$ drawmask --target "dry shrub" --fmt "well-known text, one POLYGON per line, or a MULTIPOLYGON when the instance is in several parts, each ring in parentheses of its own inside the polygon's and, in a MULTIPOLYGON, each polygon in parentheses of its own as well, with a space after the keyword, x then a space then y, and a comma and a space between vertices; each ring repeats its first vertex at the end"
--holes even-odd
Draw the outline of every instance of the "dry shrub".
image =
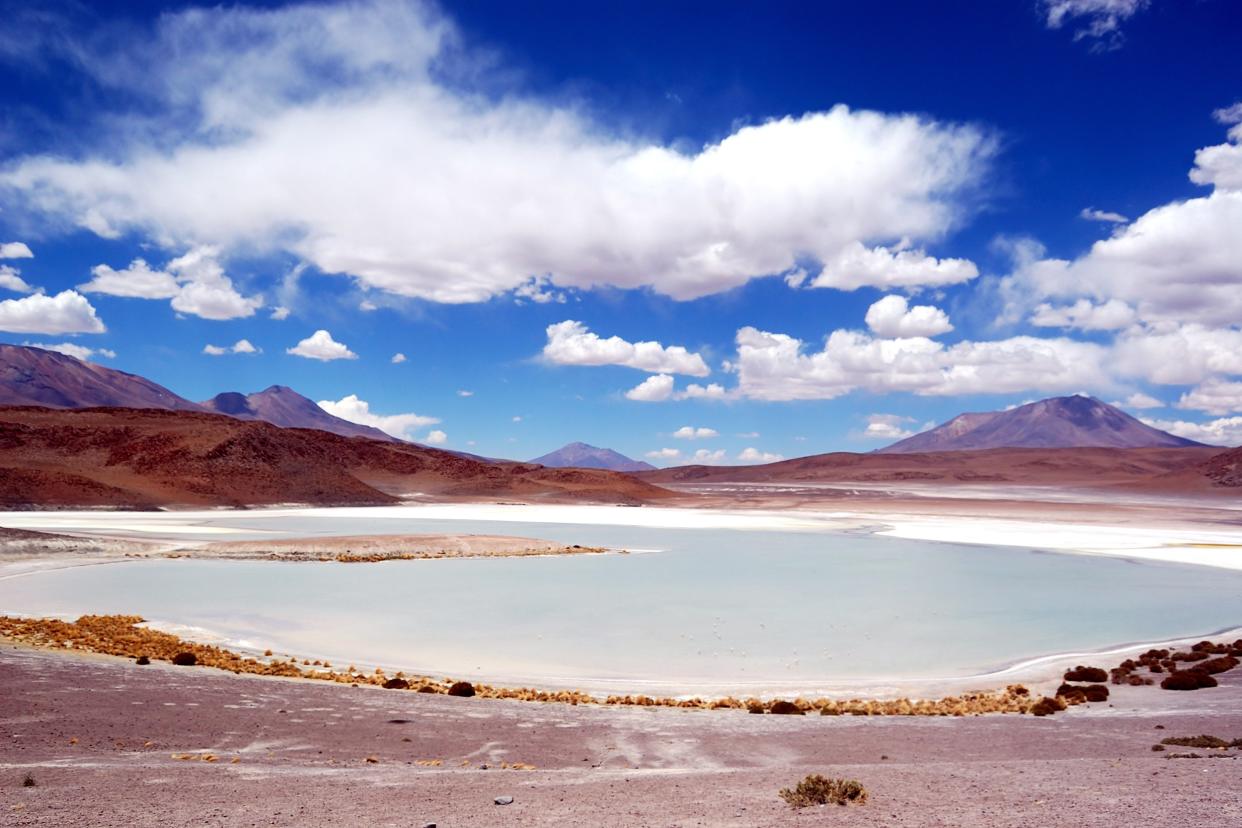
POLYGON ((409 682, 402 678, 392 678, 385 681, 382 686, 385 689, 395 689, 404 690, 409 688, 409 682))
POLYGON ((32 774, 28 772, 25 775, 22 782, 22 787, 33 787, 38 786, 32 774))
POLYGON ((1176 671, 1171 673, 1163 679, 1160 685, 1163 689, 1170 690, 1187 691, 1213 687, 1217 686, 1218 682, 1209 674, 1196 670, 1176 671))
POLYGON ((1191 737, 1167 737, 1160 742, 1164 745, 1199 748, 1215 748, 1224 749, 1230 747, 1233 743, 1221 738, 1205 734, 1191 737))
POLYGON ((470 682, 462 681, 457 681, 447 691, 448 695, 460 697, 472 697, 476 694, 473 686, 470 682))
POLYGON ((776 700, 771 703, 769 713, 781 715, 805 715, 805 711, 796 704, 792 702, 781 700, 776 700))
POLYGON ((864 786, 856 780, 837 778, 828 778, 818 774, 813 774, 807 776, 792 789, 785 788, 778 793, 792 808, 800 808, 818 805, 835 804, 844 806, 850 804, 865 804, 868 794, 864 786))
POLYGON ((1067 706, 1065 701, 1058 697, 1043 697, 1029 707, 1028 712, 1035 716, 1040 717, 1050 715, 1065 710, 1067 706))
POLYGON ((1108 674, 1104 669, 1096 667, 1086 667, 1079 665, 1064 674, 1064 681, 1090 682, 1095 683, 1103 682, 1108 680, 1108 674))
POLYGON ((193 666, 197 664, 197 658, 194 652, 183 651, 175 654, 171 660, 174 665, 183 666, 193 666))
POLYGON ((150 661, 149 657, 145 655, 141 655, 136 658, 135 663, 142 666, 149 665, 150 661))

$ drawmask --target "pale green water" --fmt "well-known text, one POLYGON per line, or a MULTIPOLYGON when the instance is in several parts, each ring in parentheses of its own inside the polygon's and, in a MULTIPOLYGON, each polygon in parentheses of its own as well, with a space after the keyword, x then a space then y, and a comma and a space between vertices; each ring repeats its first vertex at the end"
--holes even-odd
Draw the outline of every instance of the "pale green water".
POLYGON ((253 647, 449 675, 617 690, 728 691, 824 689, 855 681, 968 676, 1032 657, 1202 634, 1242 624, 1242 572, 1000 548, 917 542, 858 535, 801 532, 676 529, 444 520, 298 519, 250 515, 245 527, 309 534, 460 532, 521 535, 582 544, 665 550, 648 554, 394 562, 364 565, 169 560, 71 568, 0 581, 0 612, 33 614, 138 613, 157 622, 189 625, 253 647))

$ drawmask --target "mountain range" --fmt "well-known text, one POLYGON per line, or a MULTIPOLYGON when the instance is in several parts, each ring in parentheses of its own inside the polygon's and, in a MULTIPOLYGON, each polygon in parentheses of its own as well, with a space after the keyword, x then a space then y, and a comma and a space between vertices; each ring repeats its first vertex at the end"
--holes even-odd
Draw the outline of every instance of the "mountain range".
POLYGON ((560 468, 569 467, 603 469, 621 472, 635 472, 653 470, 654 466, 646 462, 634 460, 611 449, 597 447, 581 442, 572 442, 556 450, 529 461, 543 466, 560 468))
POLYGON ((330 414, 308 398, 285 386, 274 385, 263 391, 247 395, 236 392, 224 392, 202 403, 193 402, 146 378, 36 347, 0 344, 0 405, 31 405, 70 409, 108 407, 213 412, 244 420, 262 420, 282 427, 316 429, 348 437, 358 436, 376 440, 395 441, 393 437, 375 428, 351 422, 330 414))
POLYGON ((917 453, 1008 448, 1149 448, 1202 446, 1203 444, 1153 428, 1115 407, 1088 396, 1078 395, 1045 399, 1002 411, 962 414, 941 425, 880 449, 878 453, 917 453))

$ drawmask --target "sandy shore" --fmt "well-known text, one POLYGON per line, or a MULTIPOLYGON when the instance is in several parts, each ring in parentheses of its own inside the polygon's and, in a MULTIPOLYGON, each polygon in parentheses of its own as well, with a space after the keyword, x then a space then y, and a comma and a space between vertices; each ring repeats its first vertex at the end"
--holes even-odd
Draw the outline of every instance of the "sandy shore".
POLYGON ((0 651, 0 771, 4 824, 18 826, 164 826, 261 824, 278 826, 409 825, 731 826, 833 824, 865 826, 1123 826, 1139 820, 1148 827, 1242 823, 1242 764, 1237 750, 1151 749, 1163 737, 1211 734, 1231 739, 1242 736, 1242 675, 1225 674, 1219 688, 1186 695, 1118 687, 1110 706, 1091 704, 1043 720, 1023 715, 941 719, 749 715, 739 712, 598 708, 488 701, 220 674, 216 671, 39 652, 5 646, 0 651), (776 794, 810 772, 859 779, 871 794, 865 806, 792 812, 776 794), (1230 758, 1170 759, 1175 752, 1230 758), (492 803, 497 796, 515 797, 508 807, 492 803), (20 786, 28 773, 36 785, 20 786))

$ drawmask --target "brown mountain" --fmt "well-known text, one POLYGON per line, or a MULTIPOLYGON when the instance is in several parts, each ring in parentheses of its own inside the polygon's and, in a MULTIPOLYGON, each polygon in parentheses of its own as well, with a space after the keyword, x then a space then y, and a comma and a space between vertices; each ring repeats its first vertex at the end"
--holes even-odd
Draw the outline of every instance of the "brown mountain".
POLYGON ((560 468, 566 467, 604 469, 623 472, 634 472, 651 470, 656 467, 642 461, 636 461, 611 449, 595 447, 581 442, 572 442, 553 452, 541 456, 529 461, 546 466, 560 468))
POLYGON ((285 386, 274 385, 262 391, 246 395, 236 392, 224 392, 200 404, 204 409, 240 419, 265 421, 281 427, 317 429, 344 436, 357 436, 386 441, 394 441, 398 439, 376 428, 351 422, 330 414, 308 398, 285 386))
POLYGON ((754 466, 686 466, 641 473, 636 477, 656 484, 691 488, 721 484, 758 484, 762 486, 849 486, 855 484, 877 489, 908 484, 948 489, 961 485, 986 485, 1001 493, 1006 486, 1055 487, 1069 489, 1108 489, 1119 487, 1180 494, 1204 493, 1242 487, 1242 448, 1223 452, 1217 447, 1192 446, 1179 448, 1136 448, 997 449, 920 453, 831 453, 754 466))
POLYGON ((143 377, 112 369, 55 352, 35 347, 0 344, 0 405, 34 405, 62 408, 76 408, 100 406, 196 411, 203 410, 200 406, 143 377))
POLYGON ((1086 447, 1145 448, 1201 446, 1204 445, 1151 427, 1115 407, 1087 396, 1070 396, 1042 400, 1005 411, 962 414, 939 426, 880 449, 878 453, 917 453, 1005 448, 1063 448, 1086 447))
POLYGON ((335 504, 386 504, 415 492, 450 499, 493 498, 638 504, 672 496, 670 492, 625 475, 602 470, 556 469, 511 462, 485 463, 448 452, 400 442, 345 437, 316 430, 277 427, 269 423, 200 412, 107 408, 69 410, 31 407, 0 408, 0 508, 90 507, 239 506, 286 503, 335 504))

